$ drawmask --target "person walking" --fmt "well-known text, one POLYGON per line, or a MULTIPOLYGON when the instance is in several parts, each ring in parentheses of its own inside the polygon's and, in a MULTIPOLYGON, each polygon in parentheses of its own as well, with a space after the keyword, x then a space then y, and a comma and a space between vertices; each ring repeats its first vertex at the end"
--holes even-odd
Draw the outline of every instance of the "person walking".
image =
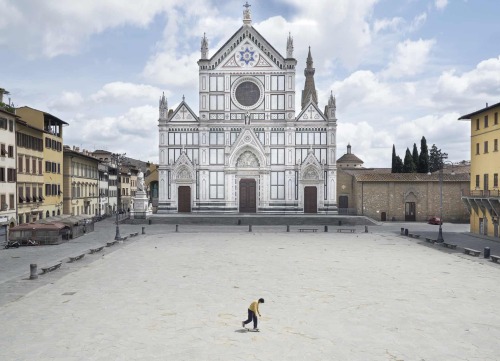
POLYGON ((248 318, 246 321, 242 321, 242 327, 245 328, 245 325, 249 323, 253 320, 253 328, 254 330, 258 330, 257 325, 258 325, 258 321, 257 314, 260 318, 261 316, 259 309, 259 304, 264 303, 264 300, 265 299, 261 298, 257 300, 253 302, 252 302, 248 309, 248 318))

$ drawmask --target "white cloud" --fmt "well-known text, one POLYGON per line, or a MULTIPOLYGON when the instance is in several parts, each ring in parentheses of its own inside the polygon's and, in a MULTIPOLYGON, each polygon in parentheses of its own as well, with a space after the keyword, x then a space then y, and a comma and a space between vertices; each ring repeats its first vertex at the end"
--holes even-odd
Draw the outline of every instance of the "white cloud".
POLYGON ((448 4, 448 0, 435 0, 435 7, 440 10, 444 9, 448 4))
POLYGON ((398 101, 399 98, 398 91, 393 91, 390 84, 382 82, 373 72, 365 70, 352 73, 345 80, 334 82, 331 87, 334 94, 338 94, 341 99, 338 104, 340 111, 347 111, 347 108, 352 107, 356 108, 361 105, 370 106, 376 106, 380 107, 390 105, 398 101))
POLYGON ((129 25, 139 27, 146 27, 157 14, 164 12, 178 2, 177 0, 160 0, 128 1, 103 0, 70 1, 48 0, 31 2, 7 0, 2 0, 0 6, 3 10, 8 9, 8 21, 0 21, 0 33, 8 31, 10 39, 0 38, 0 44, 22 50, 23 54, 28 52, 31 57, 45 56, 49 58, 65 54, 74 54, 80 51, 82 45, 90 36, 118 26, 129 25))
POLYGON ((397 49, 392 61, 389 64, 387 68, 383 73, 384 76, 398 78, 400 77, 411 76, 421 73, 428 61, 429 55, 435 43, 434 39, 426 40, 420 39, 416 41, 407 40, 397 45, 397 49))
MULTIPOLYGON (((163 91, 158 88, 150 85, 121 82, 117 81, 118 82, 107 83, 98 91, 91 96, 91 99, 96 102, 110 101, 128 101, 134 99, 142 99, 157 100, 161 95, 163 91)), ((170 94, 167 92, 166 97, 170 94)))
POLYGON ((99 117, 91 118, 79 116, 68 120, 69 126, 65 131, 65 144, 84 145, 85 148, 90 150, 99 149, 107 149, 116 152, 125 152, 133 158, 145 160, 158 161, 157 156, 158 143, 157 132, 158 108, 148 105, 131 108, 125 113, 115 117, 111 116, 99 117))
POLYGON ((64 91, 59 98, 49 101, 48 105, 50 109, 61 111, 77 108, 81 106, 84 101, 84 99, 80 93, 68 91, 64 91))
POLYGON ((383 19, 377 20, 374 22, 373 29, 375 33, 386 30, 390 30, 394 31, 400 28, 405 22, 404 18, 399 17, 395 17, 391 19, 383 19))
POLYGON ((162 51, 150 58, 143 71, 143 75, 147 80, 173 88, 178 87, 198 87, 198 70, 197 61, 200 56, 199 52, 183 55, 179 55, 174 52, 162 51))
POLYGON ((484 106, 485 102, 493 103, 498 102, 500 91, 500 56, 496 58, 492 58, 482 61, 471 71, 458 75, 456 70, 447 71, 442 74, 437 81, 436 87, 433 93, 432 100, 436 107, 447 109, 452 108, 461 110, 465 112, 469 112, 477 109, 466 109, 467 105, 472 103, 477 104, 477 108, 484 106))
POLYGON ((427 19, 427 15, 425 12, 415 16, 410 25, 408 30, 411 32, 418 30, 426 21, 427 19))

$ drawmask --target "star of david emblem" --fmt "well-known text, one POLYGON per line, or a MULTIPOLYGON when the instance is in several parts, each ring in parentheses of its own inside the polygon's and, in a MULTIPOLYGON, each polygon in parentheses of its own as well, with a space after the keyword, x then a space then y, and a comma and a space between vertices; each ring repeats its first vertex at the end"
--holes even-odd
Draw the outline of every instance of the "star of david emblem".
POLYGON ((250 51, 247 47, 244 51, 240 51, 240 60, 244 62, 247 65, 251 62, 255 61, 254 56, 255 51, 250 51))

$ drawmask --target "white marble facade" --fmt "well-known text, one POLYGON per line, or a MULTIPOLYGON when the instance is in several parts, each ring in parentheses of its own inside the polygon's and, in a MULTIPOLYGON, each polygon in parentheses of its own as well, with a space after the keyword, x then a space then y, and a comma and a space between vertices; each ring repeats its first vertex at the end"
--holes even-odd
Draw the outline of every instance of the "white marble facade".
POLYGON ((309 97, 300 111, 295 111, 296 90, 295 78, 297 61, 293 57, 293 39, 288 35, 286 59, 253 28, 248 7, 244 10, 243 25, 212 57, 208 58, 208 42, 206 36, 202 38, 199 64, 199 115, 195 114, 184 98, 177 108, 169 110, 165 96, 160 97, 159 138, 159 200, 158 213, 198 212, 255 213, 336 213, 336 131, 337 125, 335 100, 331 95, 323 112, 317 105, 313 79, 314 71, 310 54, 307 63, 309 77, 302 93, 309 97))

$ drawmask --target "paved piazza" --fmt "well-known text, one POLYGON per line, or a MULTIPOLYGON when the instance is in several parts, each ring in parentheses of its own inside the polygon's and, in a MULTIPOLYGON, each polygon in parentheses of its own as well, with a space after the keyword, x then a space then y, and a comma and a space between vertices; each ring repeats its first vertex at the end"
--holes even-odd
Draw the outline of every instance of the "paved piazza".
POLYGON ((86 262, 68 272, 60 270, 42 276, 36 281, 18 282, 46 282, 16 301, 0 305, 0 360, 364 360, 500 360, 499 344, 500 336, 500 266, 471 256, 433 249, 392 232, 381 232, 381 227, 372 227, 369 233, 341 234, 335 232, 300 233, 294 228, 290 233, 254 228, 253 234, 246 228, 233 228, 220 232, 185 231, 180 233, 156 231, 135 238, 103 256, 88 255, 86 262), (243 332, 241 325, 251 301, 260 297, 265 298, 259 321, 260 333, 243 332))

